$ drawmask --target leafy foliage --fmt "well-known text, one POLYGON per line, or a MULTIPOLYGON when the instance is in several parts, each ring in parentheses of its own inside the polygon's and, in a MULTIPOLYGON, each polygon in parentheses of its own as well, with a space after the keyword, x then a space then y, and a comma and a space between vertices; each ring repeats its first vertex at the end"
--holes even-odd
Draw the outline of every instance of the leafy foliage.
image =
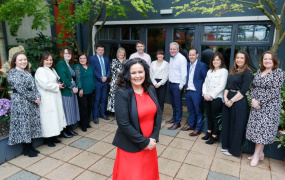
POLYGON ((71 8, 74 4, 74 0, 62 0, 61 2, 55 1, 57 5, 60 12, 58 20, 58 24, 62 24, 62 28, 59 36, 61 39, 64 35, 64 32, 69 32, 72 34, 69 38, 73 40, 78 50, 78 52, 82 52, 81 48, 80 48, 76 38, 76 26, 79 24, 85 25, 89 22, 89 37, 88 46, 86 52, 88 55, 91 48, 92 38, 92 29, 94 25, 102 16, 105 9, 105 16, 102 24, 97 30, 96 36, 102 27, 109 17, 122 17, 127 18, 126 11, 131 11, 131 8, 125 4, 130 3, 133 8, 144 16, 146 16, 146 12, 150 11, 155 12, 154 8, 153 8, 151 0, 91 0, 81 0, 80 3, 75 4, 75 9, 73 13, 71 8), (121 3, 124 2, 124 4, 121 3))
POLYGON ((66 42, 71 45, 71 48, 74 45, 72 41, 66 40, 62 40, 57 38, 51 37, 45 35, 40 32, 40 33, 36 34, 39 36, 32 38, 26 39, 22 39, 18 38, 16 39, 18 43, 23 43, 26 45, 25 54, 26 54, 29 61, 32 64, 31 69, 31 70, 35 72, 38 67, 39 58, 41 53, 45 51, 48 51, 52 53, 54 57, 54 64, 56 64, 56 62, 60 60, 59 53, 60 49, 57 48, 58 44, 62 44, 66 42))
POLYGON ((16 36, 19 28, 22 24, 22 19, 26 16, 30 17, 34 17, 32 26, 31 27, 32 29, 36 29, 45 30, 48 24, 52 22, 53 21, 53 17, 50 13, 51 9, 50 7, 46 5, 46 1, 44 0, 11 0, 0 0, 0 22, 5 21, 7 21, 9 26, 10 26, 10 31, 11 35, 16 36))

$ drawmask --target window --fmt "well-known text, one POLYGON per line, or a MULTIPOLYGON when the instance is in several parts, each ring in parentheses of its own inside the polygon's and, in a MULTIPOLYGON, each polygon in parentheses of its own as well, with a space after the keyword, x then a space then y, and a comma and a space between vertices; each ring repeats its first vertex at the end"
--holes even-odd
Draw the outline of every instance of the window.
POLYGON ((204 26, 204 30, 203 41, 231 41, 232 33, 232 26, 204 26))
POLYGON ((121 32, 122 38, 122 40, 139 40, 139 28, 122 28, 121 32))
POLYGON ((116 29, 114 28, 102 28, 99 33, 101 35, 99 36, 101 40, 116 40, 116 29))
POLYGON ((152 60, 156 60, 156 53, 158 49, 163 49, 161 50, 165 51, 165 29, 160 28, 162 29, 155 28, 157 29, 148 29, 147 47, 147 51, 149 55, 150 55, 152 60))
POLYGON ((245 41, 254 42, 252 41, 259 42, 268 42, 269 40, 270 29, 271 25, 267 25, 269 24, 265 25, 240 25, 238 28, 238 41, 245 41))

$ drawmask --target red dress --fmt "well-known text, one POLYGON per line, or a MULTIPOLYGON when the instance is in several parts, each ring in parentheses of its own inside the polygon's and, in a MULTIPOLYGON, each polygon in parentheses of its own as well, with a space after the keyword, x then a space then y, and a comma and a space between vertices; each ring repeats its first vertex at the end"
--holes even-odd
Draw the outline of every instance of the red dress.
MULTIPOLYGON (((157 156, 156 147, 151 150, 144 150, 135 153, 127 152, 117 147, 117 152, 113 172, 113 180, 159 180, 159 176, 157 156)), ((140 126, 142 132, 145 137, 150 137, 151 133, 152 133, 154 124, 154 120, 157 109, 156 105, 151 98, 147 93, 143 92, 142 96, 135 93, 137 104, 138 113, 140 126)))

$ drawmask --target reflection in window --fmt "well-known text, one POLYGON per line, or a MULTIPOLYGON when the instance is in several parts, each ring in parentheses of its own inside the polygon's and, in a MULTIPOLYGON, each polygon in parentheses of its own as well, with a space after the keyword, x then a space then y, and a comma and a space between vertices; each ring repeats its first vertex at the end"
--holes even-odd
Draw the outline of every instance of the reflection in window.
POLYGON ((238 31, 238 41, 269 41, 269 37, 270 29, 271 25, 240 25, 238 31))
POLYGON ((202 45, 201 48, 201 61, 205 63, 209 66, 209 63, 211 58, 214 53, 220 52, 223 56, 227 69, 229 69, 230 62, 231 50, 231 46, 221 46, 223 45, 216 46, 212 46, 202 45))
POLYGON ((134 54, 137 50, 136 49, 136 44, 121 44, 121 48, 122 46, 126 51, 126 58, 128 59, 133 52, 134 54))
POLYGON ((236 54, 238 50, 245 50, 248 54, 249 55, 250 67, 253 72, 256 72, 259 68, 259 61, 262 54, 266 51, 270 49, 270 47, 268 46, 235 46, 235 52, 236 54))
POLYGON ((105 52, 104 50, 104 55, 108 57, 110 61, 111 60, 113 59, 116 58, 116 53, 118 48, 118 44, 104 44, 104 48, 105 52))
POLYGON ((105 40, 109 39, 108 38, 108 28, 103 28, 99 31, 100 37, 99 35, 100 39, 105 40))
POLYGON ((139 40, 139 28, 122 28, 122 40, 139 40))
POLYGON ((204 30, 203 41, 231 41, 232 31, 232 26, 204 26, 204 30))
POLYGON ((109 38, 107 39, 111 40, 115 40, 116 38, 116 28, 109 28, 109 38))
POLYGON ((189 62, 189 60, 188 53, 191 48, 193 48, 194 44, 194 38, 195 28, 191 27, 189 28, 174 28, 174 38, 173 36, 174 41, 178 43, 180 46, 180 53, 184 55, 189 62))
POLYGON ((158 49, 163 49, 161 50, 165 51, 165 29, 148 29, 148 33, 147 46, 147 52, 151 57, 152 60, 156 60, 156 53, 158 49))

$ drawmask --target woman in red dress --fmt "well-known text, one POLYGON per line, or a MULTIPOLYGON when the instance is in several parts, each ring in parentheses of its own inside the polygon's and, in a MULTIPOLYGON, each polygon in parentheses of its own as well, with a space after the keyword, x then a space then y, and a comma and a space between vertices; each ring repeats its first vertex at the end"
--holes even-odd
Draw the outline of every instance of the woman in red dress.
POLYGON ((113 180, 158 180, 159 176, 156 146, 161 126, 162 113, 156 96, 154 87, 151 84, 149 73, 149 67, 145 61, 138 58, 129 60, 125 63, 122 72, 119 74, 117 82, 117 89, 115 97, 115 109, 118 128, 115 137, 113 141, 113 145, 117 146, 117 153, 113 171, 113 180))

